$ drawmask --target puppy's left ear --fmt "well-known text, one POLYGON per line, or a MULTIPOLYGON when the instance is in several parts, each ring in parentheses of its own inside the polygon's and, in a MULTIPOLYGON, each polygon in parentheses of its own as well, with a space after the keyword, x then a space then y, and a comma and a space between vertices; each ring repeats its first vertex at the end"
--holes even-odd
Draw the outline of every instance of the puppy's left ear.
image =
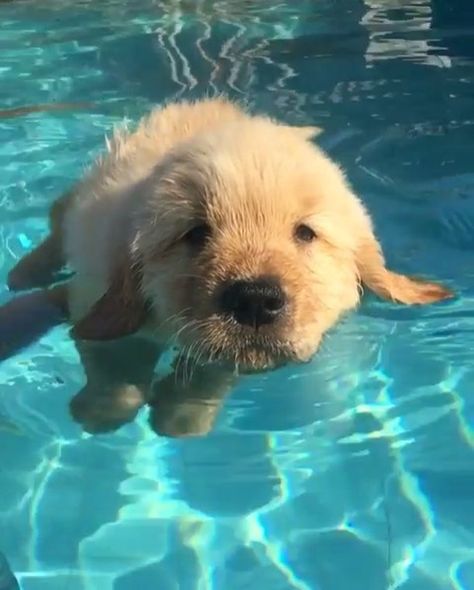
POLYGON ((442 285, 410 277, 387 269, 381 247, 371 229, 362 237, 357 253, 357 265, 359 274, 363 283, 381 298, 409 305, 428 304, 454 297, 453 293, 442 285))
POLYGON ((76 323, 71 332, 72 337, 79 339, 100 341, 117 339, 137 332, 146 321, 149 310, 148 306, 141 291, 141 284, 142 272, 141 265, 127 257, 116 269, 111 278, 110 284, 104 295, 95 303, 84 317, 76 323))

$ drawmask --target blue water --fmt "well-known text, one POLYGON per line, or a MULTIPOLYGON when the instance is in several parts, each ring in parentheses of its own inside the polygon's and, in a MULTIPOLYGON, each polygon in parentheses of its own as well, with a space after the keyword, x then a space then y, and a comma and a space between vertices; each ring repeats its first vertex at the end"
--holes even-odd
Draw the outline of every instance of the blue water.
POLYGON ((474 590, 474 98, 474 4, 469 0, 392 0, 246 1, 66 0, 0 2, 0 109, 56 101, 93 103, 84 110, 0 119, 0 303, 9 299, 4 280, 13 263, 45 234, 47 206, 76 180, 103 144, 104 134, 125 117, 134 121, 156 102, 223 90, 289 122, 324 126, 323 146, 343 164, 354 186, 372 212, 389 261, 396 269, 436 277, 455 288, 459 297, 451 303, 415 310, 383 304, 372 298, 334 330, 320 354, 310 365, 246 379, 227 401, 214 432, 204 439, 160 440, 148 429, 145 413, 115 433, 97 437, 85 436, 69 415, 68 402, 83 384, 83 373, 66 329, 60 328, 0 366, 0 544, 25 590, 382 590, 474 590))

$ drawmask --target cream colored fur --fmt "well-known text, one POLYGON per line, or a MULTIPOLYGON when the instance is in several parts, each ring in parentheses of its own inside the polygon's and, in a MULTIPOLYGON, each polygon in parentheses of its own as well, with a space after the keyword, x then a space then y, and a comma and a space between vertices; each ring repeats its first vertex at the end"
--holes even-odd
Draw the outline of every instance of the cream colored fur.
MULTIPOLYGON (((146 390, 155 360, 166 345, 175 341, 184 352, 185 363, 176 366, 176 376, 164 382, 160 406, 151 420, 156 430, 170 434, 187 434, 209 429, 225 392, 231 385, 234 368, 246 370, 266 369, 287 361, 306 361, 316 352, 326 331, 346 312, 357 306, 364 286, 383 298, 407 304, 430 303, 452 296, 446 288, 427 281, 410 278, 387 269, 367 211, 348 185, 341 170, 311 141, 320 131, 312 127, 295 128, 263 116, 254 116, 223 98, 190 103, 185 102, 156 109, 131 132, 119 131, 108 143, 106 152, 81 182, 52 210, 51 235, 10 273, 10 284, 16 287, 44 284, 61 263, 68 262, 76 273, 68 288, 69 310, 89 382, 72 403, 73 415, 92 431, 104 430, 133 417, 141 403, 153 403, 146 390), (226 284, 241 280, 253 281, 262 277, 277 279, 288 302, 280 320, 259 330, 241 325, 221 312, 218 295, 226 284), (83 340, 108 340, 143 332, 152 333, 155 344, 134 345, 135 361, 127 366, 127 342, 112 352, 101 352, 100 345, 86 346, 83 340), (188 233, 197 227, 208 233, 202 244, 193 245, 188 233)), ((63 291, 54 292, 57 301, 63 291)))
MULTIPOLYGON (((294 302, 290 339, 295 358, 307 358, 314 352, 322 335, 342 313, 358 305, 360 279, 382 296, 408 303, 426 302, 442 297, 445 292, 436 286, 413 281, 387 271, 367 213, 347 184, 340 170, 310 139, 317 129, 289 127, 262 116, 252 116, 223 98, 193 103, 173 104, 153 112, 132 133, 118 132, 108 144, 108 150, 76 190, 76 199, 65 217, 65 255, 77 274, 71 286, 70 302, 73 321, 80 319, 106 290, 115 267, 121 259, 136 255, 143 263, 142 288, 152 303, 157 325, 189 307, 189 290, 193 285, 172 276, 201 272, 204 268, 207 281, 204 292, 217 288, 219 280, 255 277, 262 273, 284 274, 283 280, 294 302), (199 270, 180 247, 164 265, 159 250, 180 237, 200 214, 217 230, 206 255, 213 258, 215 265, 202 263, 199 270), (306 222, 317 232, 317 243, 306 248, 294 245, 293 226, 306 222)), ((201 310, 200 319, 215 312, 208 301, 193 302, 191 306, 201 310)))

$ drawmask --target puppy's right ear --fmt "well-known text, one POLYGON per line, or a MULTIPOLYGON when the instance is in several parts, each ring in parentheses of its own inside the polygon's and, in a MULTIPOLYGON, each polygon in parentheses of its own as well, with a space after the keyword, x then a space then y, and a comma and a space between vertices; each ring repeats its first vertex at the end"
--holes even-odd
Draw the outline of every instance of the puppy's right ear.
POLYGON ((101 341, 117 339, 137 332, 145 324, 149 308, 140 290, 142 273, 140 265, 127 258, 118 267, 113 275, 108 289, 104 295, 95 303, 84 317, 76 323, 71 332, 72 336, 77 339, 101 341))
POLYGON ((324 131, 322 128, 314 126, 286 126, 290 129, 297 134, 303 139, 308 140, 308 141, 314 139, 323 133, 324 131))
POLYGON ((387 269, 381 247, 372 230, 367 229, 360 242, 357 254, 357 265, 360 278, 365 285, 380 297, 384 299, 408 305, 415 305, 428 304, 448 299, 454 296, 450 290, 442 285, 421 279, 407 276, 387 269))

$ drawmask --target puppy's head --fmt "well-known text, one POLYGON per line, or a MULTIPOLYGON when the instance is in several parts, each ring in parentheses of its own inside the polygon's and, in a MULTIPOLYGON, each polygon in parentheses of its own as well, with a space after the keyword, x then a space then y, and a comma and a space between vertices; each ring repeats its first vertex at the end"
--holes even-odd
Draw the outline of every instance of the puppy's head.
POLYGON ((157 168, 145 187, 148 194, 147 205, 137 220, 137 232, 130 259, 120 266, 109 291, 76 328, 77 335, 99 339, 118 336, 135 330, 150 315, 163 336, 175 334, 180 345, 189 347, 190 354, 201 359, 231 362, 245 369, 264 369, 289 360, 302 361, 309 359, 317 349, 323 335, 343 313, 358 305, 362 282, 382 297, 409 304, 433 302, 450 295, 441 287, 393 273, 386 269, 383 257, 364 208, 348 187, 339 169, 320 151, 310 143, 311 129, 290 128, 262 118, 251 118, 196 137, 175 149, 157 168))

